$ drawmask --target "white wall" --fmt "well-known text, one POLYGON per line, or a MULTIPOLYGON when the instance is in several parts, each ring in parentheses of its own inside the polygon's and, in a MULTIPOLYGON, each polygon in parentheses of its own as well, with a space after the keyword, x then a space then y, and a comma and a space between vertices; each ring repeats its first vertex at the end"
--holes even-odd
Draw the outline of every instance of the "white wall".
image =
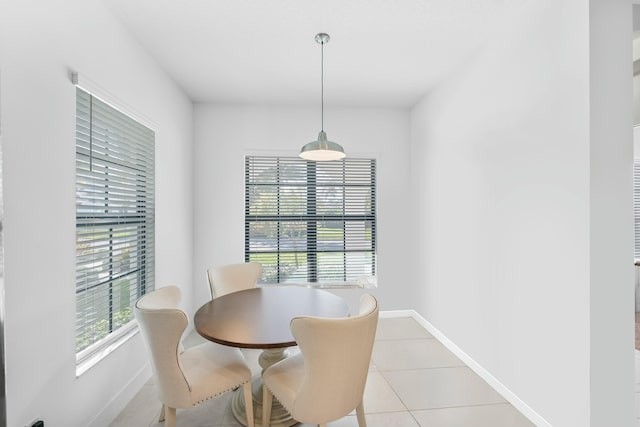
POLYGON ((636 425, 634 406, 635 400, 634 349, 632 344, 634 335, 633 238, 632 168, 633 160, 632 118, 631 45, 629 41, 632 37, 631 25, 632 7, 629 1, 591 0, 589 6, 589 100, 590 220, 590 328, 589 333, 590 355, 590 426, 605 426, 612 425, 629 426, 636 425))
MULTIPOLYGON (((633 80, 634 82, 634 117, 633 140, 633 147, 634 160, 637 162, 640 158, 640 126, 635 118, 636 111, 640 111, 640 98, 636 98, 636 92, 637 84, 640 78, 640 75, 636 75, 633 80)), ((635 311, 640 313, 640 266, 635 266, 635 311)), ((634 39, 634 50, 637 43, 634 39)))
MULTIPOLYGON (((633 50, 634 70, 637 65, 636 62, 640 65, 640 7, 637 0, 634 0, 632 8, 633 20, 633 50)), ((634 73, 633 80, 633 123, 636 125, 640 124, 640 73, 638 74, 634 73)))
MULTIPOLYGON (((634 74, 633 79, 633 123, 636 125, 640 124, 640 73, 638 74, 634 74)), ((634 62, 640 63, 640 37, 633 39, 633 58, 634 62)), ((640 19, 640 6, 636 5, 634 8, 634 16, 638 16, 640 19)))
MULTIPOLYGON (((417 310, 511 391, 537 423, 556 427, 633 425, 633 379, 632 318, 633 302, 631 195, 631 33, 623 38, 626 23, 618 12, 623 2, 591 2, 602 8, 590 14, 588 3, 575 0, 531 2, 504 20, 509 24, 495 28, 495 37, 464 68, 427 97, 412 111, 412 180, 415 186, 416 265, 423 266, 414 276, 424 278, 417 310), (606 49, 588 50, 601 42, 611 51, 627 48, 628 68, 619 55, 606 57, 606 49), (611 65, 621 72, 610 74, 596 72, 596 68, 611 65), (614 91, 613 99, 596 91, 614 91), (607 422, 602 421, 606 411, 610 416, 607 422)), ((630 5, 626 16, 630 27, 630 5)))
POLYGON ((67 69, 76 69, 82 78, 103 89, 103 96, 147 117, 156 131, 156 256, 157 262, 156 279, 159 286, 175 283, 182 287, 191 306, 192 256, 192 104, 111 16, 101 2, 93 0, 61 1, 2 1, 0 8, 0 61, 2 93, 1 106, 4 152, 6 328, 6 351, 8 426, 22 426, 41 416, 47 426, 106 426, 150 373, 145 349, 138 335, 78 379, 75 374, 75 88, 70 82, 67 69))
MULTIPOLYGON (((214 266, 244 261, 244 155, 249 154, 271 154, 297 156, 300 146, 318 137, 320 113, 319 108, 251 106, 228 106, 197 104, 195 110, 194 128, 195 144, 195 191, 194 204, 195 220, 194 291, 196 306, 210 298, 206 278, 206 269, 214 266)), ((409 273, 408 258, 411 239, 410 225, 407 220, 409 197, 408 147, 409 141, 409 112, 405 110, 325 108, 325 129, 329 139, 341 143, 349 156, 372 156, 378 159, 378 265, 379 271, 378 288, 372 292, 379 297, 383 310, 411 307, 416 285, 409 273)), ((340 292, 352 302, 356 299, 358 292, 340 292)))

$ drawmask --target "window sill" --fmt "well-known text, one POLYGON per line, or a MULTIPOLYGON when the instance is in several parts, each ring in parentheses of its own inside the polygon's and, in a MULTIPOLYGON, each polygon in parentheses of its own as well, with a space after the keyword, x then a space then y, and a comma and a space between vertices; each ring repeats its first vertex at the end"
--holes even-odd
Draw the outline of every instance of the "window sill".
POLYGON ((76 355, 76 378, 78 378, 122 345, 139 332, 137 322, 133 320, 115 332, 111 334, 102 340, 94 344, 76 355))
POLYGON ((349 282, 329 282, 325 283, 307 282, 292 282, 270 283, 261 284, 260 286, 268 287, 283 286, 295 286, 312 288, 323 289, 370 289, 377 288, 377 280, 375 279, 368 278, 366 279, 349 282))

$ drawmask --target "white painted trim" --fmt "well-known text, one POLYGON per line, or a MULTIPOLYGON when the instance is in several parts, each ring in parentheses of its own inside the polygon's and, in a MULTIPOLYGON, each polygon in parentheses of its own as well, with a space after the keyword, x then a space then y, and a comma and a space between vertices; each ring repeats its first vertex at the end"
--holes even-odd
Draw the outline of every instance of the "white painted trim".
POLYGON ((101 340, 95 343, 86 349, 76 354, 76 378, 78 378, 94 366, 107 357, 139 332, 138 325, 134 318, 131 321, 115 331, 111 333, 101 340))
POLYGON ((413 318, 417 321, 422 324, 419 320, 415 319, 414 314, 416 312, 413 310, 392 310, 388 311, 380 311, 379 314, 379 318, 394 318, 411 317, 413 318))
POLYGON ((414 310, 404 310, 384 313, 380 312, 380 317, 399 317, 408 316, 413 318, 439 341, 466 364, 472 370, 485 381, 534 424, 539 427, 552 427, 552 425, 498 380, 493 375, 474 360, 441 332, 414 310))
POLYGON ((99 99, 113 108, 126 115, 155 132, 158 127, 154 121, 125 102, 109 91, 93 81, 85 75, 73 70, 69 70, 69 76, 71 83, 99 99))
MULTIPOLYGON (((244 157, 251 156, 263 156, 286 157, 299 157, 300 149, 305 143, 301 142, 299 148, 283 149, 267 149, 263 148, 259 149, 248 148, 243 151, 244 157)), ((349 151, 347 154, 347 158, 367 159, 372 159, 379 160, 384 156, 380 152, 374 151, 357 151, 353 152, 349 151)))
MULTIPOLYGON (((152 373, 151 368, 149 363, 145 363, 135 376, 125 385, 121 391, 114 396, 86 427, 100 427, 110 425, 148 381, 151 377, 152 373)), ((158 400, 158 414, 162 403, 158 400)))
POLYGON ((244 169, 244 157, 262 157, 266 156, 281 157, 298 157, 299 149, 294 148, 288 149, 281 149, 277 148, 273 149, 267 149, 263 148, 259 149, 253 149, 252 148, 243 150, 243 171, 244 169))

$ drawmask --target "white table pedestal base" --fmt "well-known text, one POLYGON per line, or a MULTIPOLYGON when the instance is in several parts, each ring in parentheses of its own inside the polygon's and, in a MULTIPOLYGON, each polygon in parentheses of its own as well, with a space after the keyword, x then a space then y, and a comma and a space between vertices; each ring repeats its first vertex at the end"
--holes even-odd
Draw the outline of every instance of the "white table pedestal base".
MULTIPOLYGON (((289 427, 299 423, 298 421, 294 420, 282 405, 274 398, 272 404, 270 426, 275 427, 289 427)), ((263 389, 262 376, 253 377, 253 398, 254 420, 255 427, 262 426, 262 409, 263 389)), ((245 403, 243 390, 240 387, 234 394, 232 401, 232 412, 237 421, 246 426, 248 425, 247 420, 245 403)), ((264 349, 259 358, 259 364, 264 370, 275 363, 286 358, 287 354, 285 347, 277 349, 264 349)))

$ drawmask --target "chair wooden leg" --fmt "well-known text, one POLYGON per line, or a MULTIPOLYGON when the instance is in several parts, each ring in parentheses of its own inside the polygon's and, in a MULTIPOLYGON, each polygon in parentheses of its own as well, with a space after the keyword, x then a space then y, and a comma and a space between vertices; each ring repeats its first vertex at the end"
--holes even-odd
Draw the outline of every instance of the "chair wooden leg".
POLYGON ((263 402, 262 427, 269 427, 271 414, 272 402, 273 395, 268 389, 266 385, 263 385, 263 402))
POLYGON ((166 427, 175 427, 176 423, 176 408, 166 407, 165 414, 166 412, 166 427))
POLYGON ((250 380, 249 382, 244 384, 243 387, 245 404, 247 420, 247 427, 254 427, 254 410, 253 405, 252 384, 250 380))
POLYGON ((158 420, 158 422, 164 422, 165 420, 165 406, 166 405, 162 404, 158 420))
POLYGON ((359 405, 356 407, 356 411, 358 424, 359 427, 366 427, 366 421, 365 417, 364 410, 363 402, 361 401, 359 405))

